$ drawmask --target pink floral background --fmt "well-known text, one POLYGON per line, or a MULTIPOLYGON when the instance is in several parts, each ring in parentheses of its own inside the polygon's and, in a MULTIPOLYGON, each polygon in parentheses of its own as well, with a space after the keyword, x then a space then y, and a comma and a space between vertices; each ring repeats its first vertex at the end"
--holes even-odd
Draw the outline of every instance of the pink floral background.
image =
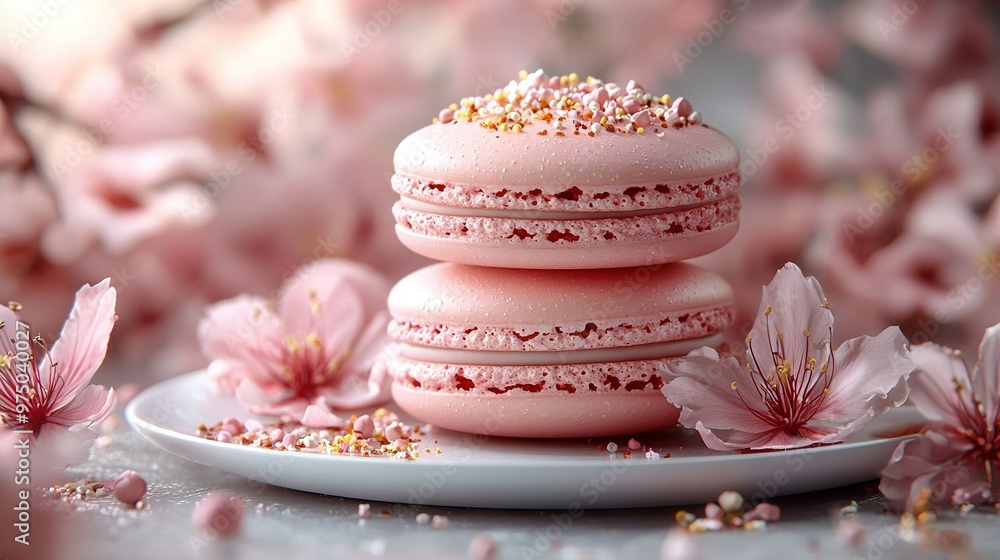
POLYGON ((515 2, 387 1, 173 0, 73 2, 49 0, 0 3, 0 299, 20 301, 35 330, 54 339, 79 286, 109 277, 117 290, 119 318, 99 383, 147 383, 206 365, 195 335, 208 304, 245 292, 271 298, 299 266, 319 257, 348 257, 371 265, 393 280, 424 263, 394 239, 389 182, 392 152, 398 142, 461 96, 501 88, 522 69, 597 76, 691 98, 710 124, 730 135, 743 148, 743 224, 736 241, 700 261, 728 275, 742 302, 740 330, 748 331, 761 289, 787 260, 820 279, 837 315, 837 341, 898 324, 913 343, 930 340, 973 350, 984 328, 1000 320, 1000 61, 996 4, 983 1, 853 0, 842 2, 751 3, 747 0, 646 0, 628 3, 594 0, 524 0, 515 2))

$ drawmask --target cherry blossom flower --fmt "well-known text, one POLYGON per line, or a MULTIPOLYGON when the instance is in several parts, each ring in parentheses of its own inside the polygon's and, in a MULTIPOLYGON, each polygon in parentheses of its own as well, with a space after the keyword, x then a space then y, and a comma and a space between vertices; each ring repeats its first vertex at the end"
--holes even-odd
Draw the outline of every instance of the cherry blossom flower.
POLYGON ((742 365, 735 356, 721 357, 714 349, 706 347, 690 352, 686 357, 665 362, 664 369, 672 379, 661 392, 682 411, 680 421, 684 426, 697 429, 708 447, 718 451, 746 449, 788 449, 842 442, 888 408, 903 403, 908 391, 905 379, 912 370, 905 339, 897 327, 889 327, 877 336, 851 339, 831 353, 834 316, 816 278, 806 278, 795 264, 789 263, 779 270, 770 284, 764 288, 758 316, 747 338, 746 362, 742 365))
POLYGON ((389 284, 371 268, 346 260, 328 259, 314 262, 300 269, 284 287, 276 303, 256 296, 243 295, 210 306, 198 328, 204 354, 212 360, 208 370, 221 389, 235 395, 255 414, 286 414, 310 427, 334 427, 344 422, 330 410, 364 407, 387 399, 389 378, 381 358, 387 344, 388 313, 385 307, 389 284))
POLYGON ((5 445, 11 439, 26 438, 30 440, 33 473, 41 473, 45 469, 59 469, 84 459, 92 441, 98 434, 93 428, 109 416, 117 401, 114 390, 89 383, 104 359, 115 318, 116 290, 110 286, 110 280, 106 279, 95 286, 85 285, 77 291, 74 305, 57 341, 49 350, 40 337, 31 335, 28 324, 19 315, 20 305, 12 303, 0 309, 0 439, 5 445), (33 347, 40 347, 44 354, 39 356, 33 347))
POLYGON ((931 343, 917 345, 912 349, 911 358, 917 369, 911 377, 912 392, 909 398, 929 420, 916 438, 899 444, 883 473, 880 490, 897 505, 910 509, 920 505, 958 505, 969 503, 995 502, 1000 494, 1000 372, 1000 323, 986 330, 979 349, 979 361, 971 373, 959 352, 931 343))

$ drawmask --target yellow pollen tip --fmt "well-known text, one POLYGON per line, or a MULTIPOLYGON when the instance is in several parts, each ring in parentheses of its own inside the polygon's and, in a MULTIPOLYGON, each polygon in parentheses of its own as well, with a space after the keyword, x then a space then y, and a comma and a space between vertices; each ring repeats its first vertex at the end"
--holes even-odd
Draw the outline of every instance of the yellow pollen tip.
POLYGON ((766 305, 764 312, 765 317, 766 316, 769 316, 771 313, 772 309, 770 305, 766 305))
POLYGON ((733 381, 730 386, 733 391, 737 390, 738 384, 737 386, 737 382, 733 381))
POLYGON ((830 305, 829 300, 825 298, 821 305, 822 308, 829 309, 830 305))
POLYGON ((293 353, 298 352, 301 348, 300 344, 296 340, 292 335, 286 335, 285 340, 286 347, 293 353))
POLYGON ((805 337, 809 337, 810 336, 810 332, 808 329, 804 329, 803 334, 805 337))
POLYGON ((315 333, 311 333, 305 338, 306 345, 310 348, 314 350, 319 350, 322 348, 322 344, 317 334, 315 333))

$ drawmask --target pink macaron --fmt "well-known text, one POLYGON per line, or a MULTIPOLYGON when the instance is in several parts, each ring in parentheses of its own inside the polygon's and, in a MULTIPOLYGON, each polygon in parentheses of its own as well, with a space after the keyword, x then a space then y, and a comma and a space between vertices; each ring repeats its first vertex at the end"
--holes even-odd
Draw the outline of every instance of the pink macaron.
POLYGON ((393 395, 399 407, 421 420, 443 428, 501 436, 528 437, 583 437, 637 433, 671 427, 676 423, 679 411, 661 395, 663 359, 684 355, 697 347, 716 345, 734 316, 732 289, 721 277, 703 268, 684 263, 631 268, 580 271, 488 268, 442 262, 417 271, 400 281, 389 294, 389 308, 393 318, 388 331, 399 344, 398 358, 392 363, 393 395))
POLYGON ((738 149, 723 133, 701 123, 701 116, 686 99, 651 95, 632 82, 624 86, 592 79, 580 82, 576 76, 548 77, 538 70, 487 96, 466 98, 442 111, 436 121, 405 138, 395 151, 392 186, 402 199, 393 207, 398 238, 413 251, 438 260, 494 267, 568 269, 626 267, 678 261, 709 253, 727 243, 737 232, 740 202, 736 192, 740 182, 738 149))

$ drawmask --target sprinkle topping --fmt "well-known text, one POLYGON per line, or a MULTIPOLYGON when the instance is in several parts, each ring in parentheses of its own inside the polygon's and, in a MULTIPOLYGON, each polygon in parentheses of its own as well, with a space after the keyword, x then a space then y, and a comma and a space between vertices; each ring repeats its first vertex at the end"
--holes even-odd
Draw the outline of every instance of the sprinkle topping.
POLYGON ((582 83, 576 73, 560 76, 548 76, 540 69, 530 74, 522 70, 517 81, 512 81, 505 87, 480 97, 468 97, 441 110, 434 122, 444 124, 459 122, 478 122, 483 127, 493 131, 514 132, 534 132, 539 135, 565 136, 569 134, 594 136, 601 133, 642 134, 648 132, 660 134, 666 129, 702 124, 702 115, 683 97, 673 99, 668 93, 658 96, 647 93, 642 86, 631 79, 624 88, 614 83, 606 83, 589 76, 582 83))

